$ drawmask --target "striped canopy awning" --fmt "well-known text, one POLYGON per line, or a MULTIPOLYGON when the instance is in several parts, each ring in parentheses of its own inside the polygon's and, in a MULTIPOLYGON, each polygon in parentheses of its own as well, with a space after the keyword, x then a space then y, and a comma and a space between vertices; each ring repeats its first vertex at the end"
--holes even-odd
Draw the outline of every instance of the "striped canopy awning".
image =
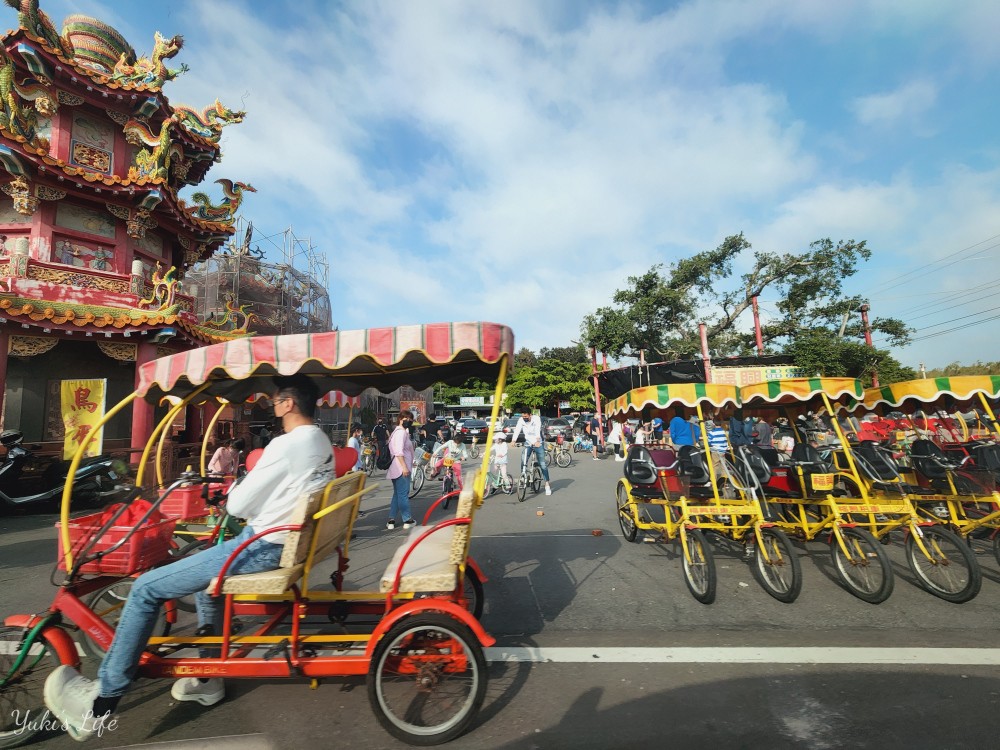
POLYGON ((1000 395, 1000 376, 957 376, 948 378, 930 378, 905 381, 882 387, 865 389, 863 405, 870 409, 882 404, 895 407, 899 406, 907 399, 922 403, 933 403, 945 397, 951 397, 957 400, 967 400, 975 397, 982 393, 988 398, 995 398, 1000 395))
POLYGON ((661 408, 676 405, 682 405, 694 408, 698 403, 720 407, 727 405, 740 406, 740 392, 737 386, 700 383, 683 383, 646 386, 631 390, 619 397, 608 402, 606 412, 608 416, 623 416, 627 418, 638 416, 644 407, 661 408))
POLYGON ((834 400, 844 397, 859 401, 863 398, 864 390, 860 380, 849 378, 792 378, 779 380, 766 381, 743 386, 740 389, 743 403, 749 405, 765 403, 774 404, 785 404, 808 401, 823 394, 834 400))
POLYGON ((473 377, 488 380, 497 378, 503 358, 513 359, 514 337, 510 327, 490 322, 461 322, 261 337, 249 337, 212 345, 158 359, 140 366, 137 395, 155 404, 165 395, 186 396, 208 382, 204 397, 221 397, 233 402, 243 402, 255 393, 272 390, 271 377, 301 373, 314 378, 321 393, 337 390, 354 397, 369 387, 388 393, 404 385, 420 390, 438 382, 457 385, 473 377))
MULTIPOLYGON (((317 400, 317 406, 330 408, 341 407, 351 407, 360 408, 361 400, 360 396, 349 396, 340 391, 329 391, 317 400)), ((246 403, 251 404, 269 400, 271 396, 269 393, 257 392, 247 399, 246 403)))

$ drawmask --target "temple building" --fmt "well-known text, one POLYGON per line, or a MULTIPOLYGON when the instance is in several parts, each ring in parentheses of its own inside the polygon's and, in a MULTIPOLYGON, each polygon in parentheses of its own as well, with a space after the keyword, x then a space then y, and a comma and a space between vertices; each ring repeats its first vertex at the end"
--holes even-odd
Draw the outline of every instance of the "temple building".
MULTIPOLYGON (((211 191, 191 194, 191 206, 177 196, 180 189, 201 184, 210 167, 221 159, 220 139, 224 126, 242 121, 244 115, 217 102, 200 110, 170 103, 161 88, 188 68, 167 66, 182 48, 183 38, 155 35, 151 54, 141 57, 119 33, 96 19, 77 15, 66 18, 59 32, 33 0, 21 0, 17 28, 4 34, 0 54, 0 370, 2 428, 23 430, 27 441, 61 441, 60 382, 66 378, 105 378, 109 408, 134 389, 137 366, 160 356, 248 334, 246 320, 215 322, 199 319, 194 298, 184 293, 181 282, 193 264, 206 260, 234 234, 234 218, 249 184, 220 179, 211 191)), ((142 446, 151 430, 155 407, 139 402, 111 420, 104 433, 106 447, 142 446)), ((204 414, 188 413, 188 423, 196 433, 204 414)))

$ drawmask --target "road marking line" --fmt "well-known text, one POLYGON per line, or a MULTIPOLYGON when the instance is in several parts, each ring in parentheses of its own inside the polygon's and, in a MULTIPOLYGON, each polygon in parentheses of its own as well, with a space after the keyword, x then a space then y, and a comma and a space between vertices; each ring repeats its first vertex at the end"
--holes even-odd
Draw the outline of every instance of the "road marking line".
POLYGON ((714 663, 807 664, 831 664, 964 665, 987 666, 1000 665, 1000 648, 930 648, 828 647, 671 647, 655 648, 603 647, 597 648, 575 647, 494 647, 485 649, 487 659, 492 662, 571 663, 714 663))

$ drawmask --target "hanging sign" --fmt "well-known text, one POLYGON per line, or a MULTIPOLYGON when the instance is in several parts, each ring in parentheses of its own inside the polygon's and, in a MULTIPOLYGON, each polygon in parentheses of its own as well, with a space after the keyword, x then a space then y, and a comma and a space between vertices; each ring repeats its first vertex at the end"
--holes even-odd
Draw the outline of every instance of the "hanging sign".
MULTIPOLYGON (((97 427, 105 413, 106 399, 106 379, 89 379, 85 380, 61 380, 61 403, 62 415, 65 431, 63 457, 66 461, 73 457, 83 442, 97 427)), ((83 457, 93 457, 101 454, 103 445, 103 429, 99 429, 89 443, 83 457)))

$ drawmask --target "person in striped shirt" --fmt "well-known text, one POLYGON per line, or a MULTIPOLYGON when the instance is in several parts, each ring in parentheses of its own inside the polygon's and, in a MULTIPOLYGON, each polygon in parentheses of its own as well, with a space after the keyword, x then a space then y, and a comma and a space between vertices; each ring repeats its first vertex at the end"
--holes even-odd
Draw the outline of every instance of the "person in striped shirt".
POLYGON ((723 459, 729 448, 729 442, 725 430, 710 419, 705 421, 705 427, 711 455, 711 458, 714 468, 716 479, 726 474, 723 463, 723 459))

